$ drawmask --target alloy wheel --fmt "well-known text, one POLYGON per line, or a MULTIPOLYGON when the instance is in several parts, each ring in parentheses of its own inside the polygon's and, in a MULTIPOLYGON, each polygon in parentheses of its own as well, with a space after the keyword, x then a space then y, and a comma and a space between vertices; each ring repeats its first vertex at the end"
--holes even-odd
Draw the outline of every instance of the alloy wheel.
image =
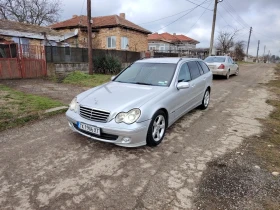
POLYGON ((160 141, 163 136, 165 132, 165 117, 162 115, 158 115, 155 119, 153 123, 152 132, 153 139, 156 141, 160 141))

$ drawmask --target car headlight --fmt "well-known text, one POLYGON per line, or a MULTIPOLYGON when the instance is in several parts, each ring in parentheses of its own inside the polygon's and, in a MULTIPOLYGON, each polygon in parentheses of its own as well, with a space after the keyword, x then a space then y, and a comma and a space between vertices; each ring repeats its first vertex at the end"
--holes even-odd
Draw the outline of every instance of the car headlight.
POLYGON ((79 105, 77 101, 77 100, 76 96, 71 102, 69 105, 69 109, 72 111, 77 112, 79 107, 79 105))
POLYGON ((141 113, 140 109, 134 108, 136 109, 133 109, 127 112, 121 112, 115 117, 115 121, 118 123, 119 123, 123 122, 127 124, 131 124, 137 121, 138 118, 140 117, 141 113))

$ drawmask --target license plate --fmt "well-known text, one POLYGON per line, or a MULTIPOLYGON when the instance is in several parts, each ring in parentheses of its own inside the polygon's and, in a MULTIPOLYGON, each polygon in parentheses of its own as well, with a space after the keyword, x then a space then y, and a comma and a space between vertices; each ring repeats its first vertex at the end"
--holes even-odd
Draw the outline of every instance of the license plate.
POLYGON ((99 128, 95 126, 89 125, 81 122, 77 122, 78 127, 82 130, 95 134, 100 135, 100 128, 99 128))

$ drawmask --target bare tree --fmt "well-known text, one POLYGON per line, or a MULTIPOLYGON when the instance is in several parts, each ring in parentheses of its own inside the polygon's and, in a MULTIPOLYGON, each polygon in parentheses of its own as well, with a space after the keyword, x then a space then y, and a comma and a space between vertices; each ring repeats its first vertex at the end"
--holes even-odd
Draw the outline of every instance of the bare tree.
POLYGON ((61 0, 0 0, 0 18, 10 20, 21 22, 38 25, 48 25, 57 22, 60 15, 61 9, 61 0))
POLYGON ((222 31, 219 32, 217 39, 217 46, 216 46, 219 50, 220 48, 223 54, 225 53, 228 53, 230 49, 234 46, 234 39, 238 31, 236 29, 234 32, 222 31))
POLYGON ((243 41, 237 41, 234 45, 234 50, 235 58, 238 60, 243 60, 243 59, 245 56, 246 55, 244 50, 245 46, 245 42, 243 41))

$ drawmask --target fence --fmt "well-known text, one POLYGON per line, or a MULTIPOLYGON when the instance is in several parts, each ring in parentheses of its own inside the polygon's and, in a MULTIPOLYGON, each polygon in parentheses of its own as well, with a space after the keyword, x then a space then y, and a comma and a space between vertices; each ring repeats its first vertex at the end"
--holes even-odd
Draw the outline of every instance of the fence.
POLYGON ((38 77, 46 75, 46 66, 44 50, 44 46, 29 45, 7 44, 0 44, 0 79, 26 78, 31 78, 38 77))
MULTIPOLYGON (((88 49, 86 48, 64 47, 52 46, 47 46, 45 47, 46 55, 46 61, 49 63, 77 63, 88 62, 88 49)), ((98 57, 111 55, 110 56, 117 58, 121 63, 131 63, 139 59, 140 59, 140 53, 138 52, 127 51, 113 50, 93 49, 93 58, 98 57)))
POLYGON ((209 55, 209 51, 208 50, 198 49, 189 49, 191 50, 187 50, 181 51, 183 50, 173 51, 175 50, 171 51, 167 50, 168 51, 154 51, 154 56, 152 57, 179 57, 196 58, 204 59, 209 55))

